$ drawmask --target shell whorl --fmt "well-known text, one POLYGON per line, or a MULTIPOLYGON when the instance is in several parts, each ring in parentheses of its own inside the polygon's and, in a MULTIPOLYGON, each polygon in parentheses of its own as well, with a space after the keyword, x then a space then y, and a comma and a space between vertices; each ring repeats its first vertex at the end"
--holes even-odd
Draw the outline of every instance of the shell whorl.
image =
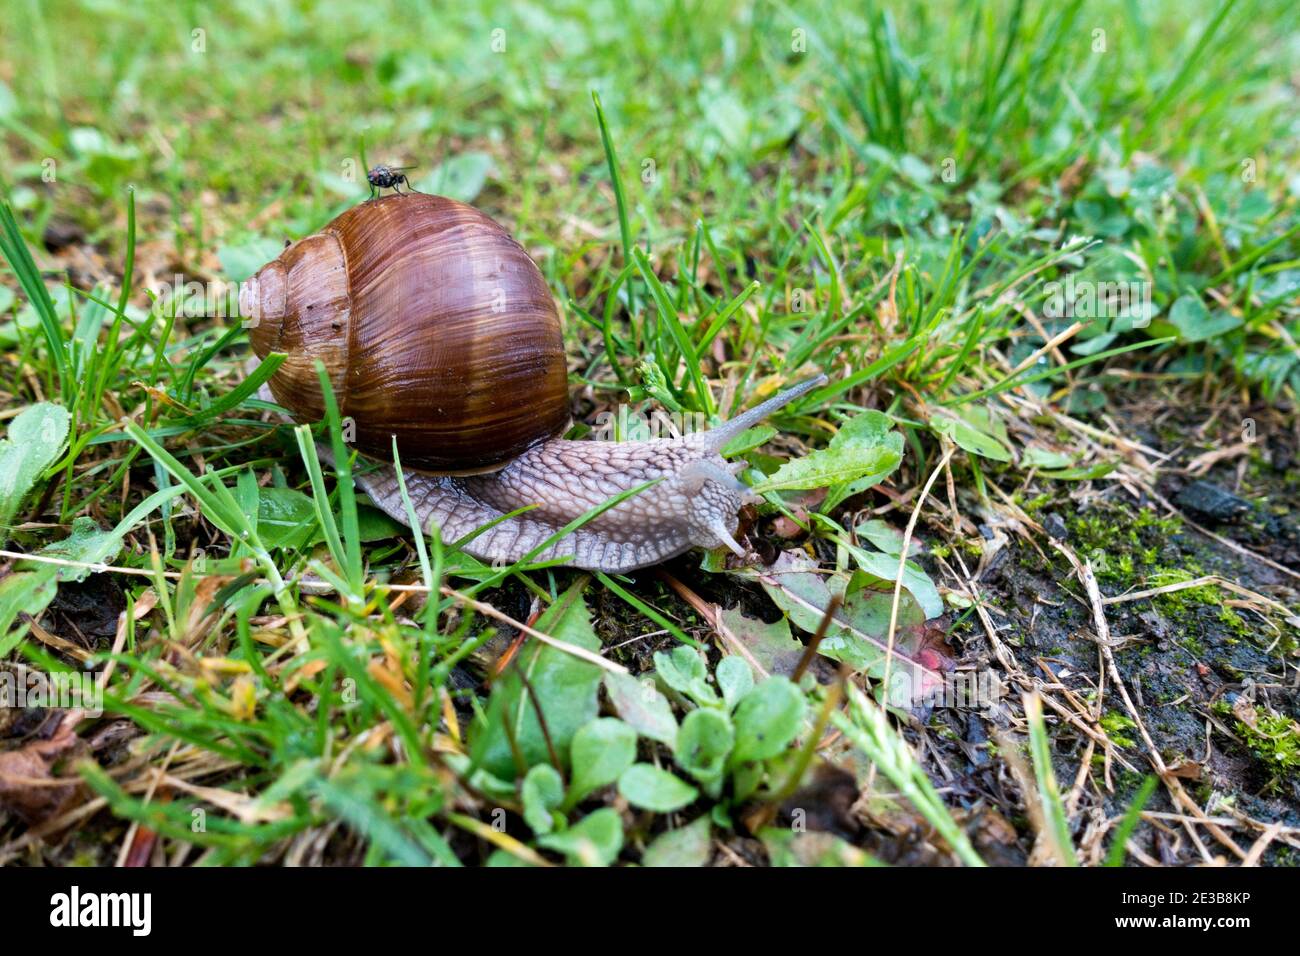
POLYGON ((250 342, 260 358, 275 350, 288 356, 269 383, 277 401, 302 421, 319 421, 325 411, 315 360, 324 362, 342 416, 353 421, 356 447, 373 457, 388 457, 395 434, 404 463, 430 472, 467 473, 496 467, 533 445, 563 433, 569 424, 566 360, 560 319, 544 277, 519 243, 487 215, 463 203, 432 195, 406 194, 362 203, 342 213, 318 232, 288 246, 241 289, 240 306, 248 321, 250 342))

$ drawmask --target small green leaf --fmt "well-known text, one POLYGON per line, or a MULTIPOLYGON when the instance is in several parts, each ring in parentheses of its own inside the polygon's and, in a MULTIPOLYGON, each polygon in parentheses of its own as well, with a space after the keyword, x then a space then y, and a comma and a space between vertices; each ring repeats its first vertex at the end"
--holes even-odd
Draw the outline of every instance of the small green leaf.
POLYGON ((674 752, 676 763, 704 785, 718 779, 722 774, 734 742, 734 731, 731 720, 720 711, 700 708, 687 714, 678 732, 674 752))
POLYGON ((621 819, 617 811, 612 808, 603 808, 588 815, 565 831, 544 835, 538 838, 537 843, 541 847, 565 854, 568 864, 597 867, 608 866, 616 859, 623 846, 623 832, 621 819))
POLYGON ((66 409, 51 403, 38 403, 27 408, 10 422, 7 439, 0 440, 0 526, 8 526, 17 512, 23 500, 49 465, 55 460, 68 434, 70 417, 66 409))
POLYGON ((314 537, 319 534, 314 504, 306 494, 289 488, 265 487, 260 489, 257 505, 257 525, 259 537, 268 548, 284 548, 297 549, 306 545, 310 536, 314 537))
POLYGON ((1041 469, 1064 469, 1072 465, 1078 456, 1069 453, 1048 449, 1038 445, 1029 445, 1024 448, 1020 457, 1020 466, 1024 469, 1036 468, 1041 469))
POLYGON ((1090 466, 1084 466, 1053 471, 1039 471, 1038 477, 1055 480, 1070 481, 1096 480, 1114 471, 1118 466, 1118 461, 1103 461, 1090 466))
POLYGON ((6 657, 22 640, 28 629, 27 623, 12 627, 19 614, 24 612, 34 618, 39 617, 57 593, 54 567, 47 565, 41 569, 30 572, 14 572, 0 580, 0 654, 0 658, 6 657))
POLYGON ((615 782, 624 771, 634 763, 636 756, 636 731, 623 721, 613 718, 598 718, 581 727, 574 736, 571 747, 572 774, 566 806, 572 807, 594 791, 615 782))
POLYGON ((634 806, 659 813, 670 813, 691 804, 698 796, 698 790, 667 771, 646 763, 638 763, 627 769, 620 777, 618 783, 619 793, 634 806))
POLYGON ((711 838, 712 822, 707 813, 686 826, 664 832, 649 845, 641 858, 642 865, 648 867, 704 867, 712 857, 712 843, 711 838))
POLYGON ((782 752, 799 733, 806 708, 806 702, 802 693, 787 677, 773 676, 758 684, 738 705, 735 715, 736 740, 732 760, 736 763, 769 759, 782 752))
POLYGON ((671 412, 676 413, 682 412, 683 408, 674 395, 666 377, 658 365, 649 360, 643 360, 638 367, 638 371, 642 379, 642 388, 646 394, 657 401, 671 412))
POLYGON ((891 419, 879 411, 867 410, 844 423, 826 448, 786 463, 773 475, 754 490, 760 494, 772 491, 853 486, 853 493, 858 493, 883 479, 895 469, 902 460, 903 437, 892 429, 891 419))
POLYGON ((538 764, 530 769, 522 782, 521 791, 524 819, 535 834, 542 835, 552 832, 556 825, 557 811, 564 799, 564 785, 560 775, 551 764, 538 764))
POLYGON ((653 679, 647 676, 636 678, 629 675, 607 672, 604 676, 605 687, 611 703, 618 715, 642 736, 672 746, 676 738, 678 729, 671 705, 666 697, 655 687, 653 679))
POLYGON ((717 703, 717 696, 708 682, 707 666, 698 651, 687 645, 679 645, 670 652, 655 652, 654 659, 658 674, 665 684, 679 693, 686 695, 702 706, 710 706, 717 703))
MULTIPOLYGON (((42 549, 37 553, 43 556, 89 564, 104 564, 113 560, 121 549, 122 539, 114 533, 101 530, 92 518, 80 516, 74 519, 69 536, 42 549)), ((58 567, 57 578, 62 581, 81 581, 92 573, 92 568, 70 567, 58 567)))
POLYGON ((931 429, 938 434, 946 436, 961 448, 967 452, 998 461, 1009 462, 1012 456, 1005 444, 964 418, 942 413, 930 419, 929 424, 931 429))
MULTIPOLYGON (((532 765, 546 761, 551 751, 538 719, 538 710, 544 715, 551 744, 566 762, 574 733, 598 715, 597 692, 602 678, 602 668, 550 644, 531 642, 517 657, 517 666, 527 676, 531 691, 526 690, 514 665, 495 681, 488 705, 470 726, 471 755, 475 764, 502 778, 513 778, 532 765), (525 762, 522 770, 516 766, 516 753, 525 762)), ((549 634, 557 641, 592 651, 600 650, 600 639, 593 633, 589 613, 582 595, 583 583, 576 584, 549 607, 536 624, 537 629, 549 634)))
POLYGON ((535 865, 520 858, 513 853, 498 848, 490 854, 484 865, 489 868, 530 868, 535 865))
POLYGON ((679 645, 670 652, 656 652, 654 656, 657 671, 666 684, 679 692, 686 693, 691 685, 696 681, 707 679, 707 669, 704 661, 695 649, 686 645, 679 645))
POLYGON ((715 678, 722 691, 724 699, 729 710, 734 708, 741 698, 752 689, 754 682, 753 672, 749 664, 738 655, 731 655, 722 659, 715 670, 715 678))
POLYGON ((1212 314, 1199 297, 1194 295, 1182 295, 1170 307, 1169 320, 1178 330, 1183 341, 1191 343, 1205 341, 1232 330, 1242 325, 1242 319, 1224 310, 1216 310, 1212 314))

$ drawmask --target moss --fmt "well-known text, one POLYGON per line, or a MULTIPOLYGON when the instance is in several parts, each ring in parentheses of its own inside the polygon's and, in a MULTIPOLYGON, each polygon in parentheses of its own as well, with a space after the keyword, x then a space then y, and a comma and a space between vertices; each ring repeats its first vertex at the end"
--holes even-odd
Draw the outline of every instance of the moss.
POLYGON ((1123 587, 1133 585, 1157 563, 1161 544, 1182 531, 1182 523, 1177 517, 1163 518, 1152 511, 1144 509, 1133 512, 1122 509, 1092 510, 1075 516, 1067 525, 1076 548, 1092 560, 1099 581, 1123 587))
POLYGON ((1292 719, 1261 704, 1256 704, 1253 709, 1253 718, 1249 721, 1241 719, 1228 703, 1221 700, 1213 708, 1222 715, 1233 719, 1235 732, 1253 756, 1275 772, 1285 776, 1300 775, 1300 726, 1292 719))
POLYGON ((1125 732, 1136 728, 1136 724, 1130 717, 1117 711, 1111 711, 1104 714, 1099 724, 1110 739, 1120 747, 1135 747, 1135 741, 1130 737, 1125 732))
POLYGON ((1044 493, 1022 503, 1021 506, 1026 513, 1032 517, 1036 517, 1040 511, 1054 500, 1054 495, 1050 493, 1044 493))
MULTIPOLYGON (((1174 623, 1190 624, 1196 609, 1202 607, 1213 607, 1217 609, 1216 619, 1238 637, 1245 638, 1251 634, 1247 624, 1236 611, 1224 604, 1221 590, 1213 583, 1157 595, 1154 599, 1157 608, 1174 623)), ((1194 562, 1188 562, 1185 568, 1161 568, 1152 571, 1148 578, 1149 587, 1159 587, 1192 580, 1203 575, 1201 567, 1194 562)))
POLYGON ((1288 846, 1278 846, 1274 852, 1273 865, 1278 866, 1295 867, 1300 865, 1300 853, 1288 846))

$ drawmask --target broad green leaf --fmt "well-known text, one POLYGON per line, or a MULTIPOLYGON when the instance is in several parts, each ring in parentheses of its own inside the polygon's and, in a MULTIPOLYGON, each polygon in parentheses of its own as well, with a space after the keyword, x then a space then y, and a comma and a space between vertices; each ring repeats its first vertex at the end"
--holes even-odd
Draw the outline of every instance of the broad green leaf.
MULTIPOLYGON (((870 519, 858 525, 854 530, 857 535, 865 538, 877 547, 880 551, 897 557, 903 551, 903 531, 892 526, 880 519, 870 519)), ((919 555, 923 549, 920 542, 914 539, 910 542, 909 556, 919 555)))
POLYGON ((929 424, 931 429, 938 434, 946 436, 961 448, 967 452, 998 461, 1009 462, 1012 456, 1005 444, 964 418, 944 413, 940 413, 930 419, 929 424))
POLYGON ((1241 318, 1221 309, 1211 312, 1197 295, 1182 295, 1170 307, 1169 320, 1178 330, 1183 341, 1191 343, 1206 341, 1239 327, 1244 322, 1241 318))
MULTIPOLYGON (((844 423, 826 447, 802 458, 797 458, 784 464, 766 481, 753 490, 759 494, 811 488, 853 489, 855 495, 884 479, 902 461, 902 435, 893 431, 888 416, 878 411, 865 411, 844 423)), ((840 501, 849 495, 840 493, 840 501)))
MULTIPOLYGON (((115 558, 122 546, 122 538, 112 532, 102 531, 92 519, 86 516, 80 516, 74 519, 69 536, 42 549, 38 552, 42 556, 90 564, 107 564, 115 558)), ((58 567, 57 576, 59 581, 81 581, 91 574, 94 569, 77 567, 58 567)))
POLYGON ((283 244, 278 240, 267 237, 254 237, 237 244, 230 244, 218 247, 217 256, 226 278, 233 282, 242 282, 250 278, 260 269, 278 256, 283 249, 283 244))
POLYGON ((667 699, 655 686, 653 679, 647 676, 637 678, 629 675, 607 672, 604 676, 605 687, 611 703, 618 715, 641 735, 671 747, 676 739, 678 729, 671 705, 667 699))
POLYGON ((709 706, 717 703, 717 695, 709 684, 707 666, 698 651, 687 645, 679 645, 670 652, 655 652, 654 659, 658 675, 670 688, 689 697, 701 706, 709 706))
POLYGON ((623 846, 623 835, 622 822, 618 812, 612 808, 602 808, 586 816, 567 830, 538 837, 537 844, 541 847, 565 854, 569 865, 601 867, 610 865, 617 857, 623 846))
POLYGON ((769 759, 781 753, 799 733, 807 704, 802 693, 787 677, 773 676, 759 684, 739 703, 734 718, 736 739, 732 760, 736 763, 769 759))
POLYGON ((720 454, 726 458, 731 458, 752 450, 764 444, 777 434, 777 430, 769 425, 760 425, 748 429, 733 438, 722 447, 720 454))
MULTIPOLYGON (((866 573, 824 575, 810 558, 784 554, 768 573, 758 578, 775 603, 788 613, 793 624, 810 634, 816 631, 834 594, 844 600, 817 651, 823 656, 844 662, 876 679, 884 676, 893 589, 879 590, 866 586, 871 579, 866 573)), ((943 675, 930 666, 922 665, 916 656, 926 641, 926 613, 906 588, 901 592, 894 646, 894 659, 890 668, 891 686, 900 694, 909 689, 898 685, 899 680, 909 680, 913 701, 942 687, 943 675)))
POLYGON ((692 711, 685 717, 679 730, 674 750, 674 758, 679 766, 700 782, 706 784, 719 778, 725 769, 727 759, 732 749, 735 736, 731 720, 719 710, 701 708, 692 711))
MULTIPOLYGON (((475 763, 500 777, 511 779, 518 775, 513 752, 503 721, 509 720, 519 752, 527 767, 548 760, 548 745, 537 716, 539 708, 544 716, 550 739, 562 762, 567 765, 570 743, 576 731, 598 715, 597 691, 602 677, 601 667, 547 644, 534 640, 517 656, 517 661, 495 682, 488 706, 471 724, 471 754, 475 763), (527 693, 515 667, 523 668, 533 692, 527 693)), ((599 650, 600 641, 593 631, 580 584, 575 584, 540 617, 536 628, 558 641, 591 651, 599 650)))
POLYGON ((667 771, 646 763, 638 763, 627 769, 620 777, 618 783, 619 793, 633 806, 659 813, 669 813, 680 809, 695 801, 699 790, 667 771))
MULTIPOLYGON (((317 522, 315 507, 310 496, 290 488, 265 487, 260 489, 257 504, 257 533, 266 547, 293 550, 314 546, 324 540, 324 533, 317 522)), ((358 530, 361 542, 382 540, 404 534, 406 529, 378 509, 363 505, 357 508, 358 530)))
MULTIPOLYGON (((843 424, 827 446, 804 457, 789 461, 755 489, 758 494, 780 490, 797 490, 817 488, 853 488, 852 493, 858 493, 883 479, 895 469, 902 459, 903 437, 892 429, 890 418, 877 411, 868 409, 843 424)), ((841 494, 839 501, 849 495, 841 494)))
POLYGON ((635 762, 637 732, 623 721, 613 718, 598 718, 580 728, 573 737, 571 748, 571 780, 566 806, 573 807, 594 791, 617 781, 621 774, 635 762))
POLYGON ((712 822, 706 813, 686 826, 660 834, 646 849, 641 860, 643 867, 704 867, 712 857, 712 842, 711 838, 712 822))
POLYGON ((559 773, 552 765, 543 763, 532 767, 525 777, 521 787, 524 819, 535 834, 541 835, 549 833, 556 827, 556 812, 564 800, 564 783, 559 773))
MULTIPOLYGON (((915 563, 908 561, 903 565, 903 585, 912 595, 924 610, 927 617, 937 617, 943 613, 943 602, 938 590, 925 572, 915 563)), ((879 581, 892 583, 898 579, 899 555, 887 554, 849 547, 849 551, 863 572, 879 581)))
POLYGON ((751 667, 744 659, 737 655, 730 655, 721 660, 715 670, 715 679, 721 689, 728 709, 734 708, 740 699, 753 687, 754 677, 751 667))
MULTIPOLYGON (((722 622, 743 644, 755 661, 769 674, 782 674, 789 676, 794 670, 804 653, 805 645, 791 636, 789 620, 784 616, 771 623, 748 617, 738 607, 722 610, 722 622)), ((755 673, 755 678, 766 675, 755 673)))
MULTIPOLYGON (((44 471, 57 457, 68 434, 70 417, 66 409, 51 403, 38 403, 27 408, 10 422, 7 438, 0 441, 0 527, 8 527, 26 496, 44 471)), ((6 536, 0 531, 0 541, 6 536)))
POLYGON ((38 570, 27 572, 14 572, 0 580, 0 658, 7 656, 22 640, 28 629, 25 623, 15 628, 13 624, 21 612, 37 618, 53 599, 57 591, 55 567, 47 565, 38 570))

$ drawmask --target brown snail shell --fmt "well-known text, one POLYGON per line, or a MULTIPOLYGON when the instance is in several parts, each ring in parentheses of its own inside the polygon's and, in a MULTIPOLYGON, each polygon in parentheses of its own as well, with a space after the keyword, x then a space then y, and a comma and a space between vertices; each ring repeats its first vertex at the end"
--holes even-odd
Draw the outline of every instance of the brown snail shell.
POLYGON ((569 421, 566 366, 560 320, 544 277, 522 247, 494 220, 470 206, 442 197, 416 193, 384 197, 348 209, 318 232, 289 246, 241 289, 241 312, 248 318, 252 347, 260 358, 274 351, 286 353, 286 360, 269 382, 271 395, 303 421, 323 418, 324 406, 314 359, 324 362, 343 418, 353 420, 356 449, 375 458, 390 459, 393 435, 404 465, 429 472, 463 474, 495 469, 531 447, 563 432, 569 421))

